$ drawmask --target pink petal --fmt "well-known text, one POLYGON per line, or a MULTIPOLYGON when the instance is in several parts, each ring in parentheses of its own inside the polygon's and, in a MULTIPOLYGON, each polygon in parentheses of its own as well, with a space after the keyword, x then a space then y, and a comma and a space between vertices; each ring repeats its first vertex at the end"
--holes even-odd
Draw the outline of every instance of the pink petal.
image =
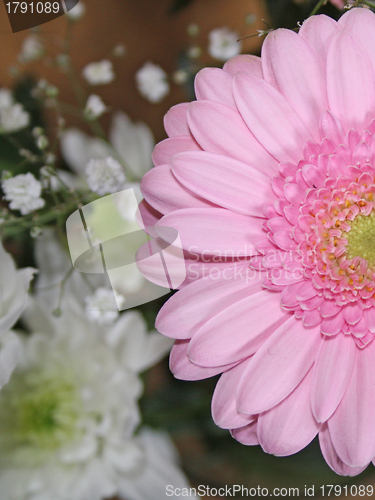
POLYGON ((187 112, 189 103, 181 103, 171 107, 164 117, 164 127, 168 137, 183 136, 190 136, 190 131, 187 122, 187 112))
POLYGON ((176 340, 170 354, 170 369, 176 379, 193 381, 194 380, 200 380, 211 377, 230 369, 235 365, 233 365, 211 368, 204 368, 196 365, 189 360, 187 356, 187 353, 189 342, 188 340, 176 340))
POLYGON ((303 38, 316 53, 324 68, 330 43, 335 34, 341 30, 339 24, 329 17, 324 15, 318 15, 309 18, 304 22, 299 32, 299 36, 303 38))
POLYGON ((338 155, 334 154, 329 157, 328 168, 328 172, 331 177, 336 178, 344 174, 345 174, 348 165, 342 157, 338 155))
POLYGON ((262 67, 261 58, 253 55, 244 54, 235 57, 226 62, 223 67, 223 70, 228 72, 233 75, 238 72, 247 72, 255 75, 263 79, 263 74, 262 67))
POLYGON ((326 91, 325 72, 317 57, 306 41, 296 33, 290 30, 282 29, 271 33, 267 36, 262 48, 262 65, 265 80, 279 90, 289 102, 310 131, 315 140, 320 140, 319 120, 321 115, 328 107, 326 91))
POLYGON ((326 111, 321 117, 320 121, 321 135, 321 139, 327 138, 333 141, 334 143, 339 144, 343 142, 345 134, 341 124, 337 119, 330 111, 326 111))
POLYGON ((239 385, 237 395, 237 407, 240 412, 251 414, 260 413, 269 409, 278 404, 290 394, 306 375, 313 363, 317 353, 321 339, 320 328, 316 327, 309 329, 304 328, 301 323, 292 316, 276 330, 274 334, 269 338, 251 359, 247 368, 244 373, 239 385))
POLYGON ((166 215, 157 223, 157 226, 168 226, 178 230, 181 240, 183 248, 189 251, 193 250, 198 253, 214 254, 222 257, 229 256, 242 257, 256 255, 255 242, 264 235, 262 227, 262 219, 250 217, 218 208, 189 208, 178 210, 166 215))
POLYGON ((329 429, 333 445, 338 455, 343 462, 352 467, 364 467, 374 458, 375 454, 375 356, 374 349, 366 348, 362 350, 356 349, 356 353, 353 370, 349 383, 343 398, 337 409, 328 422, 329 429))
POLYGON ((327 463, 334 472, 343 476, 348 476, 352 477, 357 475, 361 473, 367 466, 357 468, 355 467, 350 467, 343 462, 337 454, 333 446, 329 431, 327 424, 324 424, 319 434, 319 441, 322 453, 327 463))
POLYGON ((302 172, 303 178, 310 188, 319 188, 324 187, 325 180, 327 179, 326 173, 314 165, 308 164, 303 167, 302 172))
POLYGON ((369 57, 358 41, 351 33, 346 30, 341 30, 333 39, 329 49, 327 63, 327 86, 330 109, 340 121, 343 125, 346 131, 353 127, 361 131, 369 122, 374 115, 375 107, 375 85, 374 72, 369 57), (360 88, 360 92, 354 90, 360 88))
POLYGON ((373 67, 375 70, 375 55, 374 51, 375 41, 375 15, 370 9, 354 9, 344 14, 339 20, 338 25, 351 32, 362 45, 366 51, 371 61, 373 67))
POLYGON ((279 231, 275 233, 274 233, 273 237, 274 241, 282 250, 291 251, 295 250, 297 246, 296 242, 292 239, 292 235, 291 232, 283 231, 279 231))
POLYGON ((332 300, 324 300, 319 309, 320 313, 321 314, 323 318, 331 317, 337 314, 342 308, 343 307, 338 305, 332 300))
POLYGON ((303 301, 300 302, 300 306, 302 310, 307 311, 309 311, 317 308, 325 301, 324 297, 315 296, 310 299, 303 301))
POLYGON ((374 307, 370 307, 370 308, 364 310, 363 312, 363 316, 366 322, 367 327, 368 329, 371 333, 375 333, 375 309, 374 307))
POLYGON ((342 313, 343 317, 346 321, 348 324, 353 325, 357 323, 361 320, 362 316, 362 309, 355 303, 350 303, 342 307, 342 313))
POLYGON ((247 361, 244 361, 233 368, 225 372, 220 378, 216 386, 212 399, 212 416, 216 425, 225 429, 233 429, 247 425, 256 419, 256 416, 245 415, 238 412, 236 406, 236 389, 243 372, 247 365, 247 361))
POLYGON ((233 77, 230 73, 218 68, 204 68, 198 72, 195 78, 195 93, 198 100, 207 100, 221 103, 232 108, 236 108, 232 93, 232 81, 233 77))
POLYGON ((311 310, 309 311, 305 311, 303 315, 302 321, 305 327, 308 327, 315 326, 321 323, 322 319, 318 311, 316 310, 311 310))
POLYGON ((317 295, 317 291, 310 281, 306 281, 299 287, 296 293, 296 299, 299 301, 304 301, 309 299, 317 295))
POLYGON ((252 165, 256 165, 263 171, 274 175, 277 171, 277 162, 261 145, 254 137, 246 126, 238 112, 231 108, 222 104, 209 101, 197 101, 190 104, 188 115, 188 120, 189 126, 196 140, 205 151, 221 154, 228 156, 252 165))
POLYGON ((323 319, 322 323, 321 324, 321 330, 323 334, 328 335, 335 335, 339 333, 342 329, 345 323, 344 319, 340 311, 339 313, 334 316, 327 318, 323 319))
POLYGON ((311 134, 285 97, 269 84, 258 77, 245 73, 237 73, 234 78, 234 97, 240 113, 251 131, 268 152, 281 161, 298 162, 301 158, 304 143, 311 138, 311 134))
POLYGON ((171 160, 171 166, 173 173, 184 186, 201 197, 212 202, 242 214, 264 217, 262 208, 265 203, 271 203, 276 198, 271 191, 270 178, 262 172, 244 163, 225 156, 204 152, 190 152, 177 155, 171 160))
POLYGON ((284 268, 285 269, 280 269, 274 268, 268 275, 268 276, 273 284, 283 286, 292 285, 290 284, 301 282, 304 278, 302 270, 298 268, 291 270, 284 268))
POLYGON ((295 206, 299 206, 304 200, 305 192, 301 187, 294 183, 285 183, 284 188, 284 190, 285 198, 291 203, 295 206))
POLYGON ((310 406, 310 388, 312 376, 310 371, 293 391, 293 392, 277 405, 259 416, 257 432, 260 444, 265 452, 278 456, 288 456, 298 452, 309 444, 314 438, 318 432, 320 426, 315 420, 312 414, 310 406))
POLYGON ((289 285, 284 288, 281 295, 281 302, 283 306, 283 307, 290 308, 294 309, 297 306, 299 301, 296 298, 296 291, 300 286, 299 282, 294 284, 290 285, 289 285))
POLYGON ((267 222, 268 227, 273 233, 279 231, 279 230, 290 231, 294 228, 293 227, 284 217, 282 217, 276 216, 278 217, 274 217, 267 222))
POLYGON ((261 289, 261 283, 258 289, 254 288, 245 298, 229 306, 202 326, 192 339, 189 350, 189 359, 202 366, 210 366, 225 365, 248 357, 258 350, 267 338, 289 317, 281 308, 280 301, 280 294, 261 289), (264 314, 265 309, 269 312, 264 314))
POLYGON ((152 236, 155 236, 155 233, 151 230, 156 223, 163 215, 157 211, 150 205, 144 200, 142 200, 138 207, 137 217, 137 221, 141 228, 145 228, 146 232, 152 236))
POLYGON ((300 214, 298 208, 291 205, 284 207, 284 213, 287 220, 293 225, 297 225, 300 214))
POLYGON ((191 136, 179 136, 163 140, 155 146, 152 156, 152 159, 155 166, 163 165, 169 163, 169 161, 175 154, 186 151, 196 151, 201 150, 200 146, 197 143, 191 136))
POLYGON ((213 207, 212 203, 198 196, 182 185, 176 178, 167 164, 150 169, 144 176, 141 183, 141 190, 144 197, 148 203, 158 211, 164 214, 169 213, 182 208, 186 208, 213 207))
POLYGON ((247 445, 258 445, 259 441, 257 437, 257 420, 243 427, 236 429, 232 430, 231 433, 232 437, 242 444, 247 445))
POLYGON ((311 405, 314 416, 318 422, 325 422, 334 413, 344 394, 350 379, 354 362, 356 346, 354 340, 351 335, 345 335, 341 334, 332 338, 324 337, 321 343, 320 349, 315 363, 311 391, 311 405))
POLYGON ((362 338, 365 337, 368 332, 367 326, 365 321, 363 317, 362 317, 360 321, 353 325, 350 325, 350 330, 354 336, 358 338, 362 338))
POLYGON ((184 289, 174 294, 163 306, 159 312, 156 321, 156 327, 159 332, 169 337, 181 339, 191 338, 198 329, 207 321, 221 312, 223 308, 235 303, 245 297, 252 289, 252 287, 259 287, 259 278, 250 283, 247 279, 242 276, 236 276, 232 270, 231 272, 225 274, 224 279, 216 280, 209 277, 205 279, 197 280, 184 289))

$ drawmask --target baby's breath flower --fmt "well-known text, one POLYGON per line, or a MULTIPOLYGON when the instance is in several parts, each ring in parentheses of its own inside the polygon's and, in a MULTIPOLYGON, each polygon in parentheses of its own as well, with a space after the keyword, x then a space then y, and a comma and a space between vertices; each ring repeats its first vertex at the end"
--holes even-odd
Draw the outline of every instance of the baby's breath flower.
POLYGON ((102 100, 100 96, 93 94, 88 98, 84 112, 86 118, 90 120, 95 119, 101 116, 107 109, 107 107, 102 100))
POLYGON ((201 56, 202 52, 202 51, 201 47, 197 46, 193 46, 187 49, 187 56, 191 59, 197 59, 201 56))
POLYGON ((81 19, 85 13, 86 9, 85 5, 82 1, 78 1, 80 2, 74 7, 66 13, 67 17, 72 21, 77 21, 81 19))
POLYGON ((245 24, 249 26, 253 25, 256 21, 257 20, 257 16, 253 13, 249 13, 246 17, 245 20, 245 24))
POLYGON ((124 170, 120 163, 110 156, 104 159, 93 159, 89 161, 86 167, 87 182, 91 190, 101 195, 113 193, 124 189, 126 180, 124 170))
POLYGON ((30 236, 34 239, 36 239, 43 235, 43 229, 37 225, 30 230, 30 236))
POLYGON ((40 38, 36 35, 32 34, 25 38, 22 45, 21 52, 18 57, 20 62, 30 62, 38 59, 43 56, 44 50, 44 46, 40 38))
POLYGON ((29 162, 34 163, 37 161, 38 161, 38 157, 35 155, 29 150, 22 148, 18 151, 18 152, 20 156, 28 160, 29 162))
POLYGON ((32 133, 35 138, 39 137, 40 136, 44 133, 44 131, 42 127, 35 127, 32 129, 32 133))
POLYGON ((69 55, 67 54, 59 54, 56 58, 56 63, 58 66, 62 71, 66 71, 69 68, 71 60, 69 55))
POLYGON ((56 86, 49 84, 46 89, 45 92, 46 92, 46 96, 52 98, 57 97, 59 94, 59 90, 56 86))
POLYGON ((37 147, 41 150, 43 150, 47 148, 49 144, 48 138, 44 135, 42 135, 38 137, 36 141, 37 147))
POLYGON ((178 85, 184 84, 187 80, 189 76, 189 74, 186 70, 180 69, 174 72, 172 77, 175 84, 176 83, 178 85))
POLYGON ((5 195, 5 199, 10 202, 9 207, 13 210, 20 210, 21 214, 25 215, 45 206, 45 200, 41 198, 42 185, 30 172, 26 174, 22 174, 6 179, 2 181, 2 188, 5 195))
POLYGON ((226 27, 216 29, 212 30, 209 34, 209 44, 208 51, 211 56, 216 59, 222 61, 226 61, 231 58, 237 55, 241 52, 241 42, 237 41, 239 37, 238 33, 234 32, 230 30, 226 27))
POLYGON ((192 37, 194 37, 198 35, 199 31, 199 27, 196 23, 192 23, 188 25, 187 30, 187 34, 192 37))
POLYGON ((87 82, 91 85, 109 84, 114 80, 115 76, 113 69, 112 61, 107 60, 103 60, 99 62, 94 62, 89 64, 83 69, 82 73, 87 82))
POLYGON ((97 289, 93 295, 86 298, 86 315, 88 319, 101 325, 107 324, 111 324, 119 317, 119 311, 116 302, 124 305, 125 299, 122 295, 116 294, 116 301, 115 299, 114 292, 110 289, 102 287, 97 289))
POLYGON ((152 103, 158 103, 168 94, 170 89, 166 73, 160 66, 147 61, 137 72, 135 76, 137 86, 140 94, 152 103))
POLYGON ((45 158, 45 161, 47 165, 52 165, 54 164, 56 160, 56 156, 52 153, 48 153, 45 158))
POLYGON ((8 108, 14 104, 14 101, 13 96, 11 90, 5 88, 1 88, 0 91, 0 109, 8 108))
POLYGON ((17 103, 8 107, 0 108, 0 133, 9 133, 17 131, 22 129, 28 126, 30 119, 29 113, 25 111, 22 105, 17 103))
POLYGON ((113 56, 116 57, 121 57, 125 55, 126 53, 126 46, 123 44, 118 44, 113 50, 113 56))

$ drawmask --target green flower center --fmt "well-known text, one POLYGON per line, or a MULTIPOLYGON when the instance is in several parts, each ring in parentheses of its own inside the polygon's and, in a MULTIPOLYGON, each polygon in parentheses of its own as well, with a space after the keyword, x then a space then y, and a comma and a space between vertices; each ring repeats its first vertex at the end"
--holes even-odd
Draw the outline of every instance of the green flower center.
POLYGON ((38 376, 31 376, 26 380, 16 375, 8 386, 12 386, 1 395, 1 421, 7 425, 2 427, 14 444, 21 444, 35 446, 46 449, 54 449, 72 439, 77 431, 76 424, 80 410, 80 406, 75 387, 70 381, 56 378, 42 378, 38 376))
POLYGON ((344 236, 348 239, 347 251, 347 257, 351 259, 358 256, 367 261, 369 269, 375 266, 375 211, 373 211, 367 216, 363 215, 359 215, 350 223, 351 227, 350 231, 344 236))

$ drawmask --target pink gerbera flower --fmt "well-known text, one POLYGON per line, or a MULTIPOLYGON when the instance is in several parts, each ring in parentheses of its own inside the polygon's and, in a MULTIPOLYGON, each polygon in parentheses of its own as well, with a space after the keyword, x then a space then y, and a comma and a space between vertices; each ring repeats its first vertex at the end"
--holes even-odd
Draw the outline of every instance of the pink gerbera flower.
POLYGON ((187 278, 182 288, 164 305, 156 321, 159 332, 176 339, 170 358, 171 369, 177 378, 195 380, 223 373, 213 394, 212 409, 214 421, 246 445, 260 444, 265 451, 282 457, 300 451, 319 433, 321 450, 330 467, 342 475, 357 475, 375 458, 375 233, 375 15, 367 9, 351 9, 337 22, 326 16, 308 18, 298 33, 283 29, 272 32, 265 40, 261 58, 245 55, 236 57, 225 64, 223 70, 212 68, 202 70, 196 77, 197 101, 174 106, 164 118, 169 138, 157 145, 154 152, 155 169, 146 174, 141 185, 145 200, 140 208, 146 225, 169 226, 178 229, 186 255, 187 278))

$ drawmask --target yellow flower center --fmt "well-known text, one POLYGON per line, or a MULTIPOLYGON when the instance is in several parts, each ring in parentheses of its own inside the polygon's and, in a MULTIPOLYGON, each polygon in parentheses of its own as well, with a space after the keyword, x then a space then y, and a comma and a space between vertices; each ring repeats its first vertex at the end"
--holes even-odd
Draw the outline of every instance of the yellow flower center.
POLYGON ((368 266, 371 268, 375 266, 375 211, 373 211, 368 215, 358 215, 351 223, 350 221, 351 228, 349 232, 344 235, 348 239, 347 251, 347 258, 361 257, 363 259, 367 260, 368 266))

